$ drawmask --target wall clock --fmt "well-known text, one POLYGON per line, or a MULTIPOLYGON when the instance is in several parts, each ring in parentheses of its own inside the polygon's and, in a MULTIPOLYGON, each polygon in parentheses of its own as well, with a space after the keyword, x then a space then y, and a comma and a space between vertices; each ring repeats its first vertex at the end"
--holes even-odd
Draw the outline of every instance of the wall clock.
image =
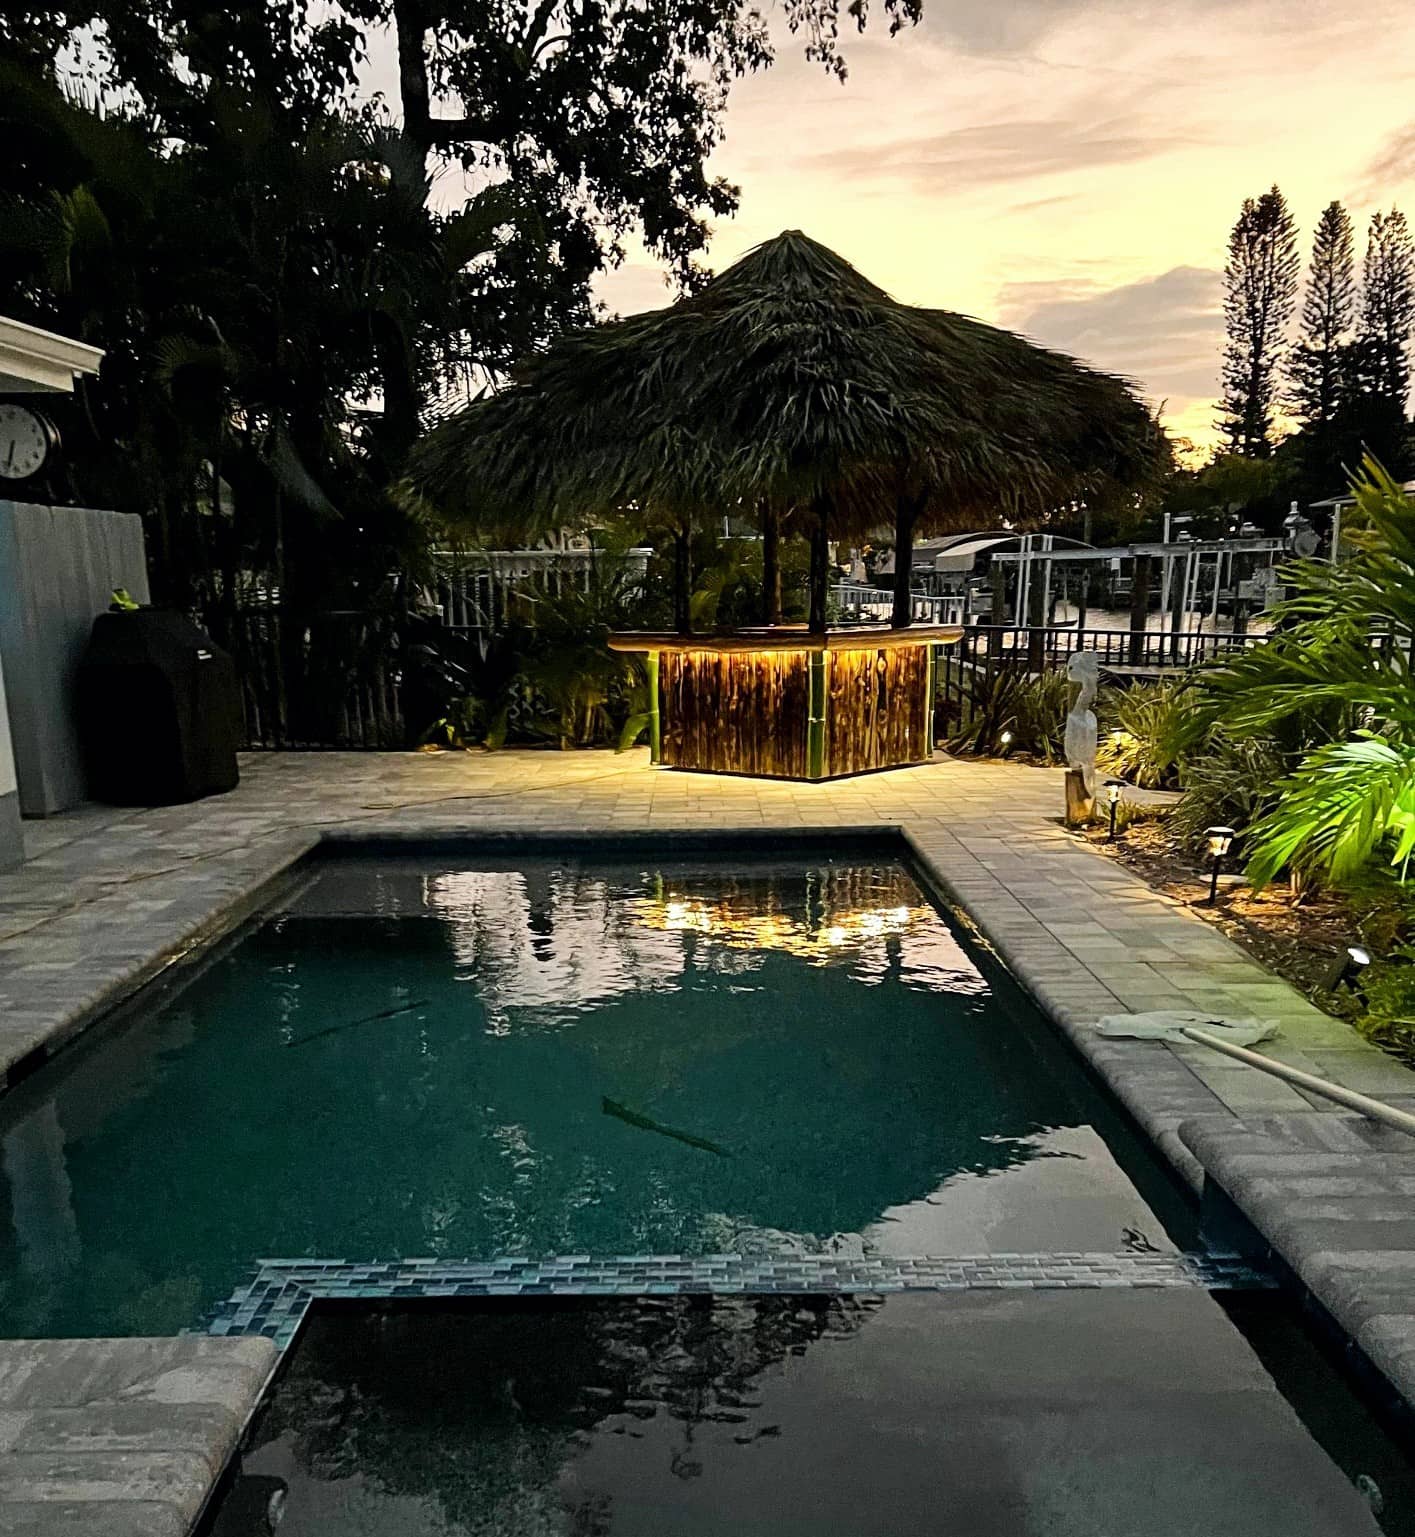
POLYGON ((11 402, 0 402, 0 481, 16 482, 31 479, 43 469, 58 445, 58 434, 48 419, 29 406, 11 402))

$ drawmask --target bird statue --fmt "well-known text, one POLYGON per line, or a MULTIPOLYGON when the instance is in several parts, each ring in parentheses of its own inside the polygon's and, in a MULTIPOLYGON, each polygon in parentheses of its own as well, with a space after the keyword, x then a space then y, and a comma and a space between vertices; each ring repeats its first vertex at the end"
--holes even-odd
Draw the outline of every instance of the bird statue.
POLYGON ((1083 781, 1087 797, 1093 799, 1095 794, 1098 733, 1097 719, 1092 709, 1099 685, 1099 660, 1094 652, 1079 651, 1072 654, 1067 663, 1067 680, 1079 685, 1079 693, 1066 718, 1064 740, 1065 757, 1068 768, 1079 772, 1083 781))

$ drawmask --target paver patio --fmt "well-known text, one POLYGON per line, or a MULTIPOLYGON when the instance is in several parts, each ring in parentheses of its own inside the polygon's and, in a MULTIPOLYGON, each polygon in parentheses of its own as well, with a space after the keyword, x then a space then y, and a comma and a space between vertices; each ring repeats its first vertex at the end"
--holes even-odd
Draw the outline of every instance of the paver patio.
MULTIPOLYGON (((816 785, 683 774, 649 767, 645 754, 507 751, 494 754, 292 754, 247 756, 239 790, 198 804, 134 812, 89 808, 25 828, 30 862, 0 880, 0 1067, 17 1076, 180 953, 257 904, 262 886, 325 838, 531 835, 562 840, 651 837, 671 850, 673 839, 734 831, 796 839, 864 829, 904 838, 936 894, 961 906, 1196 1190, 1209 1174, 1239 1184, 1267 1137, 1287 1184, 1232 1190, 1264 1235, 1352 1336, 1362 1338, 1402 1392, 1415 1400, 1415 1316, 1399 1305, 1415 1245, 1415 1217, 1388 1210, 1390 1191, 1408 1189, 1410 1153, 1387 1138, 1348 1138, 1348 1174, 1383 1205, 1379 1231, 1362 1229, 1359 1260, 1344 1266, 1316 1247, 1331 1237, 1297 1226, 1313 1147, 1291 1128, 1327 1126, 1338 1139, 1362 1124, 1327 1103, 1193 1045, 1102 1040, 1090 1028, 1102 1014, 1170 1007, 1275 1018, 1283 1032, 1267 1053, 1345 1085, 1415 1109, 1415 1075, 1319 1011, 1196 915, 1068 835, 1060 825, 1062 774, 1003 763, 939 760, 924 767, 816 785)), ((23 1345, 0 1344, 0 1373, 23 1345)))

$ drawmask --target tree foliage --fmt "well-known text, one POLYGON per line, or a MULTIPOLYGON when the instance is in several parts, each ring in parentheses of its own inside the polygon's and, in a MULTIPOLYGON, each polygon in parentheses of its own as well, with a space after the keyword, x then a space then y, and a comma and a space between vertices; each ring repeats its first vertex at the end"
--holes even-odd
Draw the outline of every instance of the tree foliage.
POLYGON ((1233 452, 1264 458, 1271 452, 1279 372, 1285 356, 1285 336, 1296 295, 1299 269, 1295 225, 1281 191, 1275 186, 1256 199, 1246 199, 1230 236, 1224 279, 1224 311, 1227 337, 1224 354, 1221 426, 1233 452))
POLYGON ((1345 352, 1355 318, 1354 248, 1351 220, 1341 203, 1334 200, 1323 211, 1315 233, 1301 320, 1301 336, 1290 357, 1291 392, 1290 401, 1293 416, 1308 429, 1322 429, 1334 423, 1342 402, 1345 352))
POLYGON ((1248 831, 1249 873, 1260 886, 1287 866, 1344 881, 1383 849, 1404 868, 1415 845, 1415 682, 1410 661, 1415 649, 1415 504, 1373 460, 1355 488, 1358 516, 1357 551, 1338 566, 1315 560, 1296 563, 1284 573, 1294 591, 1274 611, 1275 630, 1267 641, 1201 677, 1209 702, 1204 716, 1236 739, 1271 737, 1295 730, 1310 746, 1278 788, 1277 804, 1248 831))
MULTIPOLYGON (((387 492, 417 434, 443 407, 592 312, 590 284, 635 231, 684 283, 693 283, 712 219, 732 213, 737 193, 707 172, 731 82, 772 60, 763 11, 735 0, 607 0, 588 6, 561 0, 352 0, 340 7, 281 0, 32 3, 0 20, 0 121, 9 151, 0 170, 0 310, 107 348, 103 374, 60 410, 69 477, 53 494, 140 511, 149 519, 160 594, 219 615, 253 586, 301 605, 362 602, 425 541, 425 530, 387 492), (367 101, 358 90, 368 51, 387 32, 400 43, 398 102, 367 101), (446 205, 449 172, 466 191, 446 205)), ((840 31, 867 23, 864 0, 791 0, 784 14, 811 57, 841 74, 840 31)), ((879 0, 875 13, 895 30, 918 18, 918 0, 879 0)))
POLYGON ((1369 373, 1372 392, 1386 399, 1404 416, 1410 376, 1408 351, 1412 326, 1415 322, 1415 252, 1405 215, 1396 208, 1387 213, 1377 212, 1371 217, 1364 263, 1364 283, 1362 313, 1362 341, 1369 354, 1369 373))
MULTIPOLYGON (((1228 338, 1223 367, 1223 407, 1228 463, 1272 466, 1267 490, 1254 481, 1251 495, 1239 497, 1246 515, 1275 532, 1292 501, 1311 503, 1340 493, 1368 454, 1403 479, 1412 469, 1410 436, 1405 415, 1408 346, 1412 319, 1412 260, 1404 216, 1394 209, 1373 218, 1359 294, 1354 274, 1354 240, 1350 218, 1340 202, 1329 203, 1318 220, 1307 274, 1298 337, 1286 355, 1281 403, 1297 429, 1279 438, 1275 370, 1282 359, 1295 259, 1289 237, 1291 224, 1275 188, 1263 199, 1246 201, 1231 240, 1225 299, 1228 338)), ((1188 510, 1214 505, 1210 475, 1184 476, 1174 489, 1188 510)))

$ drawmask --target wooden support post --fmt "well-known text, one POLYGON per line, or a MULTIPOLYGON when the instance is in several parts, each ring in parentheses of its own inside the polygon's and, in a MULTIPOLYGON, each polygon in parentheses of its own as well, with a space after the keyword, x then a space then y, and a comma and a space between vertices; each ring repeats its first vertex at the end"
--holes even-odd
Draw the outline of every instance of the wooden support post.
POLYGON ((909 627, 913 621, 912 591, 913 545, 918 519, 928 499, 923 495, 909 497, 901 495, 896 505, 894 558, 895 562, 894 593, 892 602, 891 627, 897 629, 909 627))
POLYGON ((649 740, 651 765, 661 763, 661 725, 660 702, 660 659, 658 651, 650 651, 645 658, 647 675, 649 700, 649 740))
POLYGON ((1065 824, 1072 827, 1083 826, 1090 821, 1093 809, 1093 798, 1086 790, 1085 777, 1081 770, 1073 768, 1067 770, 1065 778, 1065 824))
POLYGON ((1131 591, 1129 661, 1131 666, 1140 665, 1144 659, 1144 637, 1147 625, 1151 579, 1152 557, 1138 553, 1133 560, 1131 591))
POLYGON ((1190 567, 1193 558, 1191 552, 1187 552, 1181 567, 1176 556, 1175 562, 1178 581, 1172 584, 1171 592, 1172 604, 1172 625, 1169 648, 1172 662, 1178 664, 1181 652, 1181 639, 1189 596, 1190 567))
POLYGON ((825 739, 827 690, 826 683, 827 653, 823 649, 811 651, 808 655, 807 775, 810 780, 819 780, 825 777, 825 739))
POLYGON ((829 583, 828 574, 829 563, 828 532, 830 501, 822 496, 813 508, 814 520, 810 533, 810 600, 809 631, 813 636, 826 634, 829 583))
POLYGON ((673 593, 675 630, 681 635, 691 634, 691 564, 690 533, 686 527, 679 527, 673 533, 673 593))
POLYGON ((780 624, 782 619, 782 593, 780 563, 780 520, 778 512, 772 504, 764 502, 761 508, 762 552, 763 567, 762 582, 762 622, 768 626, 780 624))

